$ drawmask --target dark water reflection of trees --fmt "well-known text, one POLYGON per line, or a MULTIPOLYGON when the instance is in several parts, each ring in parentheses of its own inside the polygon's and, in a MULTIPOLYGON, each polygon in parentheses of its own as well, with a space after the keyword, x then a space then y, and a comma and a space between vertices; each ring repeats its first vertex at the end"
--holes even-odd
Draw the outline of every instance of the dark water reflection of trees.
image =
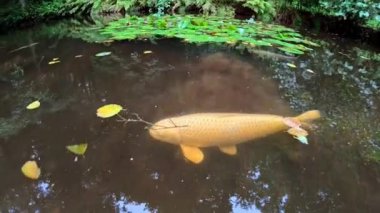
POLYGON ((12 54, 6 52, 21 45, 17 42, 1 49, 0 93, 1 107, 0 171, 2 175, 0 183, 0 210, 6 212, 36 211, 43 212, 119 211, 200 212, 261 212, 375 212, 380 202, 378 164, 367 159, 369 147, 378 146, 378 92, 374 89, 379 83, 375 73, 379 63, 376 54, 366 52, 369 61, 353 59, 357 51, 348 51, 328 43, 319 50, 294 62, 299 68, 294 70, 286 66, 286 62, 260 58, 246 55, 240 56, 235 51, 210 45, 197 47, 170 40, 162 41, 155 45, 148 42, 122 42, 105 46, 101 44, 88 44, 72 39, 44 39, 31 37, 39 42, 32 52, 28 49, 12 54), (306 146, 299 144, 285 134, 279 134, 251 143, 239 145, 239 155, 235 157, 226 156, 211 148, 206 150, 206 162, 196 166, 185 161, 177 147, 153 141, 147 134, 144 126, 137 124, 125 126, 113 120, 101 120, 95 116, 96 109, 106 103, 118 103, 139 114, 145 119, 153 121, 170 115, 203 111, 235 111, 292 115, 308 109, 321 109, 325 116, 310 137, 310 145, 306 146), (20 173, 20 164, 31 158, 37 159, 42 169, 42 177, 37 181, 26 180, 20 173), (65 151, 65 145, 88 142, 89 148, 85 156, 75 161, 74 156, 65 151), (42 107, 34 113, 24 110, 25 104, 37 98, 42 100, 42 107), (93 57, 96 53, 106 50, 112 51, 112 56, 101 58, 93 57), (48 60, 58 56, 62 62, 56 65, 47 65, 48 60), (358 74, 350 70, 351 65, 353 70, 366 69, 372 72, 358 74), (352 59, 347 59, 339 52, 352 55, 352 59), (153 54, 143 54, 143 50, 152 50, 153 54), (306 68, 312 69, 314 73, 305 73, 306 68), (79 53, 84 57, 75 58, 79 53))

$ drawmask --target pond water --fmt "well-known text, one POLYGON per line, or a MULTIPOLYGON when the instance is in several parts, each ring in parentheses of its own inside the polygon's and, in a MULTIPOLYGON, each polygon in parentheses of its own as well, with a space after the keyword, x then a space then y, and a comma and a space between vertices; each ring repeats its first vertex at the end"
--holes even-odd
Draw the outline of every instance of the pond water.
POLYGON ((318 41, 323 45, 304 56, 289 60, 253 55, 230 48, 214 45, 192 45, 176 40, 117 42, 103 44, 87 43, 81 40, 57 35, 52 31, 42 34, 40 25, 34 28, 2 35, 0 41, 0 195, 0 212, 273 212, 378 212, 380 208, 380 114, 379 101, 380 57, 379 50, 356 41, 338 39, 327 36, 318 41), (221 153, 215 148, 205 148, 205 161, 197 166, 185 160, 177 146, 156 141, 150 137, 143 124, 118 122, 117 118, 101 119, 96 116, 97 107, 115 102, 151 122, 170 116, 199 112, 225 112, 270 113, 288 116, 312 109, 319 109, 323 115, 310 132, 309 145, 301 144, 283 132, 269 137, 238 145, 238 155, 230 157, 221 153), (20 169, 26 160, 36 160, 42 170, 41 178, 34 181, 23 176, 20 169), (64 146, 88 142, 89 146, 84 156, 77 157, 66 150, 64 146), (41 100, 41 108, 31 111, 26 110, 24 106, 37 99, 41 100), (96 57, 97 52, 112 51, 110 56, 96 57), (61 63, 49 65, 49 61, 57 57, 61 63), (39 43, 13 52, 19 47, 34 43, 39 43), (289 67, 287 63, 294 63, 298 68, 289 67), (153 53, 144 54, 147 49, 153 53))

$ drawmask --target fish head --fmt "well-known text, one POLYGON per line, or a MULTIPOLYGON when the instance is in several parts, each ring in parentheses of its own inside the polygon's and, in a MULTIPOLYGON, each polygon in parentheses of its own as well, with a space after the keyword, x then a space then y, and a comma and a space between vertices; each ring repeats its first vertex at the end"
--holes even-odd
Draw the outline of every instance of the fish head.
POLYGON ((179 129, 181 127, 176 126, 171 119, 163 119, 153 124, 149 129, 149 134, 155 139, 164 142, 166 142, 174 144, 178 144, 180 143, 180 139, 179 134, 180 136, 179 129))

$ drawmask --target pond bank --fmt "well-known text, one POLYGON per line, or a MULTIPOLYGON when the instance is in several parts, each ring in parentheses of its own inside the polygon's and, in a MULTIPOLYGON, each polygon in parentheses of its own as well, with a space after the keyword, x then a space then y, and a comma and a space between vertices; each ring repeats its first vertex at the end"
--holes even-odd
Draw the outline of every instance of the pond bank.
POLYGON ((314 33, 327 33, 336 34, 342 37, 352 39, 359 39, 364 42, 375 45, 380 47, 380 31, 378 30, 363 26, 353 20, 345 20, 341 18, 322 15, 323 14, 313 14, 309 12, 304 11, 290 10, 283 11, 280 15, 279 13, 277 19, 278 22, 287 26, 299 29, 307 29, 314 33))
MULTIPOLYGON (((206 14, 219 15, 225 17, 231 17, 248 19, 252 15, 259 19, 267 19, 274 14, 274 5, 266 4, 256 12, 252 11, 259 5, 250 4, 246 4, 236 1, 231 1, 231 3, 220 5, 216 4, 206 7, 200 3, 197 5, 186 5, 181 7, 175 4, 175 1, 164 1, 153 4, 147 3, 138 5, 134 2, 129 5, 118 3, 114 4, 100 3, 96 1, 86 1, 82 0, 74 1, 55 0, 53 1, 29 2, 28 4, 14 3, 7 3, 0 11, 0 33, 8 31, 12 29, 26 27, 49 20, 62 19, 72 17, 91 19, 95 22, 105 16, 112 14, 119 14, 118 16, 124 17, 126 13, 131 14, 150 14, 154 13, 161 15, 174 12, 182 14, 188 13, 193 14, 206 14)), ((279 23, 298 28, 306 28, 315 32, 324 32, 336 34, 343 37, 357 39, 379 46, 380 42, 380 33, 379 29, 367 27, 360 23, 356 19, 346 20, 340 17, 324 15, 320 13, 312 13, 301 9, 293 8, 288 6, 283 9, 278 9, 277 14, 274 20, 279 23)))

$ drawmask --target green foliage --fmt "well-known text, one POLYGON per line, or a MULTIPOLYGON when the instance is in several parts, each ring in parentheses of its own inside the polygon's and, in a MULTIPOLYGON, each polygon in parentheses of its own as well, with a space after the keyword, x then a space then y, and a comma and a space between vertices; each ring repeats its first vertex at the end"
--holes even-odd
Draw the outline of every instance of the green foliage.
POLYGON ((314 14, 321 14, 345 19, 349 19, 357 22, 363 25, 370 27, 374 29, 379 29, 380 21, 380 2, 373 0, 338 0, 334 1, 330 0, 315 0, 311 1, 299 0, 283 0, 278 2, 277 3, 277 7, 286 8, 291 8, 304 11, 310 12, 314 14))
POLYGON ((273 5, 268 0, 180 0, 146 0, 142 1, 136 0, 36 0, 27 2, 24 9, 20 9, 20 5, 16 3, 11 4, 0 9, 0 15, 2 18, 0 22, 4 26, 13 26, 22 22, 26 22, 37 21, 51 17, 72 16, 78 14, 89 14, 95 19, 101 15, 112 13, 126 12, 130 13, 135 11, 138 12, 142 9, 149 9, 149 13, 154 13, 159 16, 177 11, 177 9, 184 11, 191 9, 196 9, 200 13, 207 15, 214 15, 226 17, 233 17, 235 14, 235 7, 240 4, 256 12, 255 18, 264 21, 269 21, 274 17, 275 13, 273 5))
POLYGON ((276 14, 275 8, 274 7, 272 3, 264 0, 247 0, 249 1, 244 1, 246 2, 242 5, 253 10, 263 21, 270 21, 276 14))
POLYGON ((261 47, 275 48, 280 51, 290 54, 302 54, 306 51, 311 50, 308 46, 317 46, 316 44, 307 40, 303 39, 301 35, 291 29, 275 25, 266 25, 258 22, 253 24, 246 21, 242 21, 215 16, 202 17, 190 16, 178 17, 180 16, 165 16, 159 17, 151 15, 152 16, 142 17, 132 16, 109 23, 104 29, 100 29, 100 33, 105 36, 107 40, 125 40, 160 37, 179 38, 191 43, 223 43, 240 46, 240 48, 245 48, 249 49, 261 47))

